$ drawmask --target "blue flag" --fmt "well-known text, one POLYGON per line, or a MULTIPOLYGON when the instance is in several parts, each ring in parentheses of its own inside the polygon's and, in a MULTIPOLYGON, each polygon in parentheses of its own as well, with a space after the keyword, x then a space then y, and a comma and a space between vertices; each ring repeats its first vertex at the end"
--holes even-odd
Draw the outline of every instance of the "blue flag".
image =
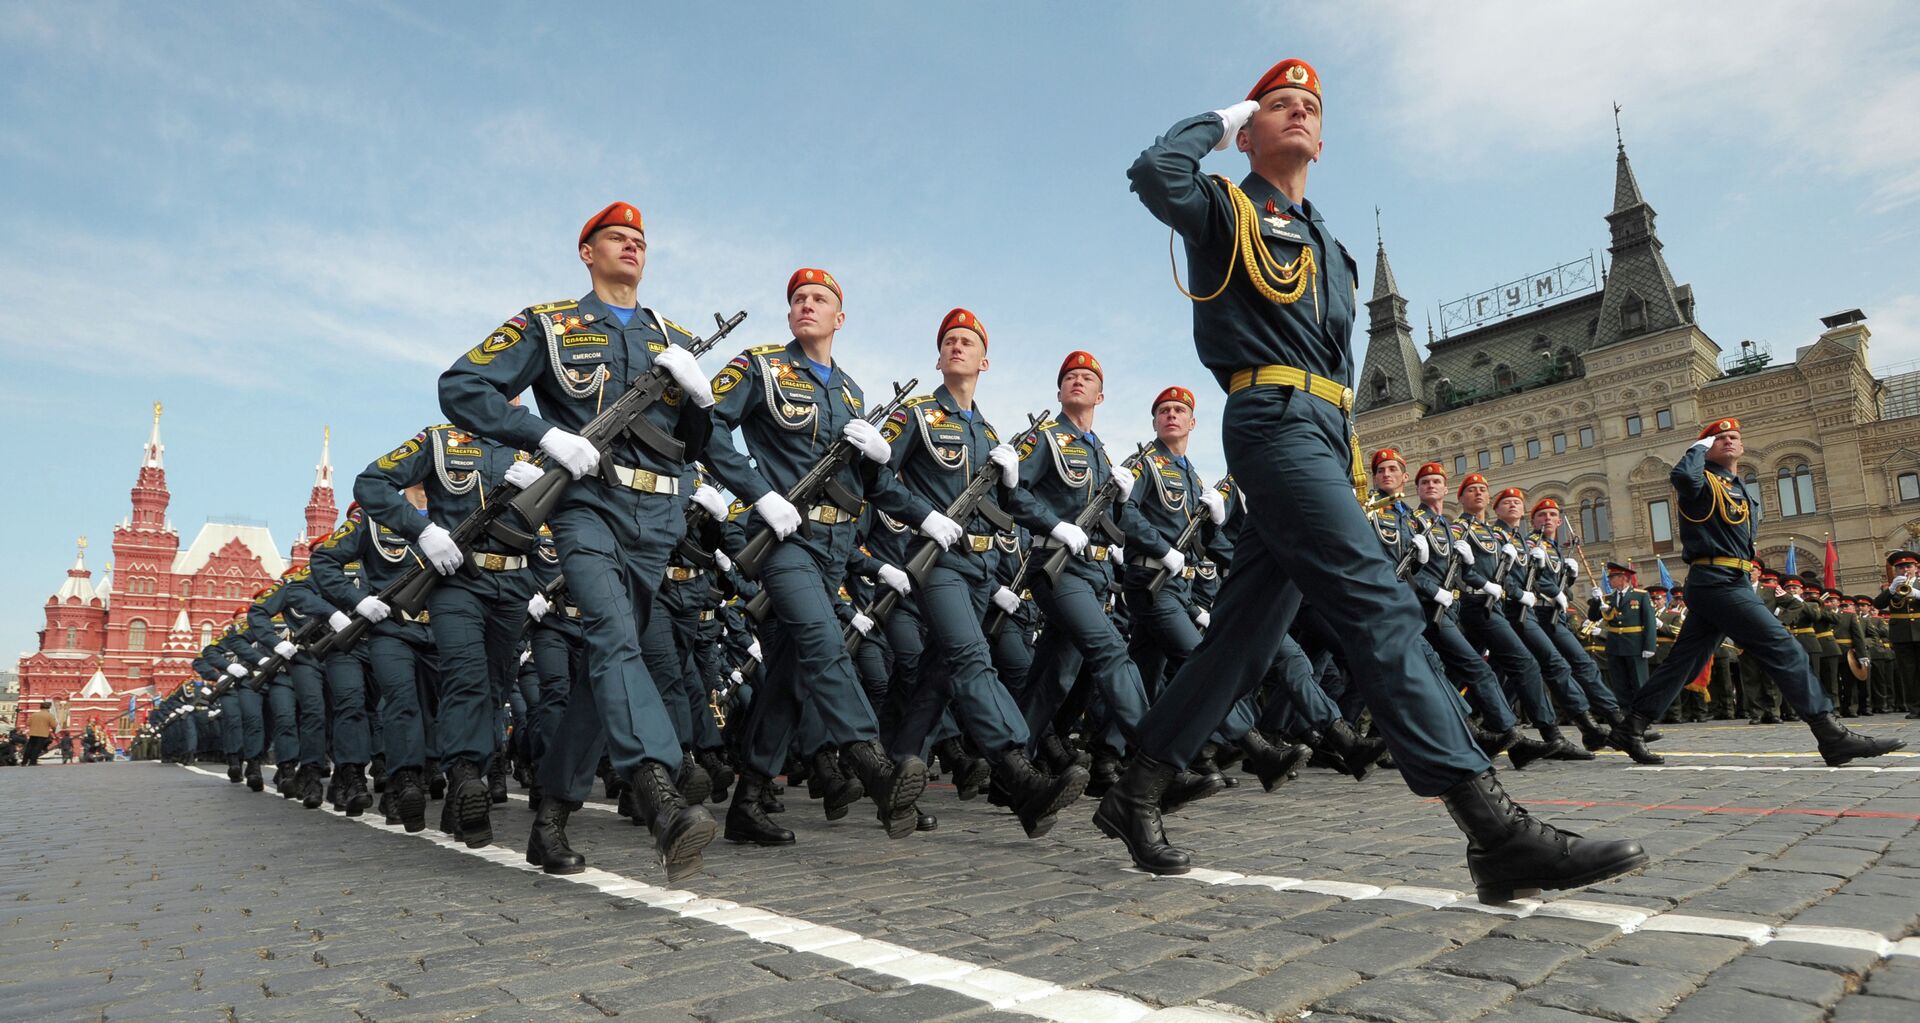
POLYGON ((1660 584, 1671 591, 1674 585, 1673 580, 1666 565, 1665 566, 1663 557, 1657 557, 1656 562, 1659 572, 1660 584))
POLYGON ((1608 575, 1603 574, 1598 578, 1599 586, 1604 596, 1610 596, 1611 592, 1610 580, 1608 575))
POLYGON ((1796 562, 1797 548, 1789 546, 1783 571, 1783 578, 1796 575, 1796 562))

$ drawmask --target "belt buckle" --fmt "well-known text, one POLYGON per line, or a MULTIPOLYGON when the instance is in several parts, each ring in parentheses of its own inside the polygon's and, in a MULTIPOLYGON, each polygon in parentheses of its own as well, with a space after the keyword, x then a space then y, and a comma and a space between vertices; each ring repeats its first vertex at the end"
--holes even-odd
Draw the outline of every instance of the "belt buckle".
POLYGON ((655 492, 657 488, 658 476, 655 472, 635 467, 631 472, 631 488, 648 492, 655 492))
POLYGON ((1089 558, 1094 561, 1106 561, 1109 556, 1109 547, 1098 545, 1094 545, 1087 548, 1089 558))
POLYGON ((991 549, 992 538, 988 536, 979 535, 975 535, 970 537, 971 546, 974 553, 985 553, 991 549))
POLYGON ((495 553, 484 553, 482 557, 481 567, 486 570, 498 572, 505 569, 506 561, 505 556, 495 553))

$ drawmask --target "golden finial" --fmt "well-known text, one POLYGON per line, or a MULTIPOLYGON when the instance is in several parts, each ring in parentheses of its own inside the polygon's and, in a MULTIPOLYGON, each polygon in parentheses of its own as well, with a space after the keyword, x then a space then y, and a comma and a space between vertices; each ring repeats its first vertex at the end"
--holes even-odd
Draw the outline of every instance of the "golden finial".
POLYGON ((84 551, 88 545, 88 540, 86 536, 83 535, 78 537, 77 544, 79 550, 84 551))
POLYGON ((163 410, 163 406, 161 402, 156 400, 153 406, 153 414, 156 425, 161 418, 163 410))

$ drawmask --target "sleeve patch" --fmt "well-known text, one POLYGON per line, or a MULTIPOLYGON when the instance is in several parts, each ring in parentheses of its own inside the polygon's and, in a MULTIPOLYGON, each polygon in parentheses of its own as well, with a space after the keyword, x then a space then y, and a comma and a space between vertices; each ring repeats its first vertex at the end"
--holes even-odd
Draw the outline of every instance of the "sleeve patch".
POLYGON ((381 456, 376 463, 380 469, 390 471, 396 469, 400 463, 418 453, 421 449, 421 442, 422 438, 417 436, 386 455, 381 456))
POLYGON ((510 321, 503 325, 477 346, 467 353, 467 360, 478 366, 485 366, 491 363, 497 355, 509 349, 523 338, 522 330, 510 321))

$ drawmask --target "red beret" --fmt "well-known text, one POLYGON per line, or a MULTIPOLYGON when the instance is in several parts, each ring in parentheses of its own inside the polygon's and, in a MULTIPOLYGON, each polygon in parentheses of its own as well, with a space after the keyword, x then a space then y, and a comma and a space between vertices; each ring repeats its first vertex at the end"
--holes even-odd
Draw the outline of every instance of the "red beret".
POLYGON ((1520 488, 1514 487, 1510 487, 1502 490, 1495 496, 1494 501, 1496 505, 1501 501, 1510 498, 1520 499, 1524 504, 1524 493, 1520 488))
POLYGON ((610 204, 586 222, 581 231, 579 238, 580 244, 585 244, 594 232, 603 227, 615 225, 629 226, 644 233, 643 220, 640 211, 630 204, 622 201, 617 201, 610 204))
POLYGON ((956 307, 942 319, 936 338, 937 345, 941 342, 948 331, 955 328, 965 328, 973 331, 980 337, 984 348, 988 343, 987 330, 977 316, 967 309, 956 307))
POLYGON ((1056 377, 1056 385, 1062 380, 1067 372, 1076 369, 1087 369, 1093 372, 1104 382, 1104 374, 1099 362, 1092 354, 1084 351, 1076 351, 1069 354, 1061 365, 1056 377))
POLYGON ((1474 472, 1465 476, 1457 491, 1456 497, 1463 495, 1465 490, 1470 487, 1476 485, 1487 487, 1488 482, 1482 473, 1474 472))
POLYGON ((795 271, 789 280, 786 290, 786 298, 790 301, 794 293, 799 287, 809 284, 818 284, 830 290, 843 302, 844 294, 836 279, 827 271, 815 268, 802 268, 795 271))
POLYGON ((1741 428, 1737 419, 1729 417, 1717 420, 1707 425, 1700 434, 1698 439, 1707 439, 1716 436, 1721 433, 1731 431, 1738 432, 1741 428))
POLYGON ((1437 475, 1444 479, 1448 476, 1443 465, 1438 462, 1429 462, 1421 465, 1416 474, 1416 483, 1430 475, 1437 475))
POLYGON ((1321 83, 1316 71, 1304 61, 1296 58, 1288 58, 1272 66, 1259 80, 1246 96, 1247 100, 1256 100, 1268 92, 1280 88, 1298 88, 1309 92, 1324 102, 1321 90, 1321 83))
POLYGON ((1153 401, 1150 410, 1156 412, 1161 404, 1170 401, 1178 402, 1187 406, 1190 411, 1196 409, 1196 398, 1190 390, 1179 386, 1171 386, 1162 391, 1153 401))
POLYGON ((1549 498, 1543 498, 1535 504, 1530 513, 1530 516, 1538 515, 1541 511, 1550 509, 1556 511, 1560 510, 1560 507, 1555 499, 1549 498))
POLYGON ((1370 471, 1377 470, 1383 462, 1390 461, 1399 462, 1404 469, 1405 460, 1394 448, 1383 448, 1373 454, 1370 461, 1370 471))

